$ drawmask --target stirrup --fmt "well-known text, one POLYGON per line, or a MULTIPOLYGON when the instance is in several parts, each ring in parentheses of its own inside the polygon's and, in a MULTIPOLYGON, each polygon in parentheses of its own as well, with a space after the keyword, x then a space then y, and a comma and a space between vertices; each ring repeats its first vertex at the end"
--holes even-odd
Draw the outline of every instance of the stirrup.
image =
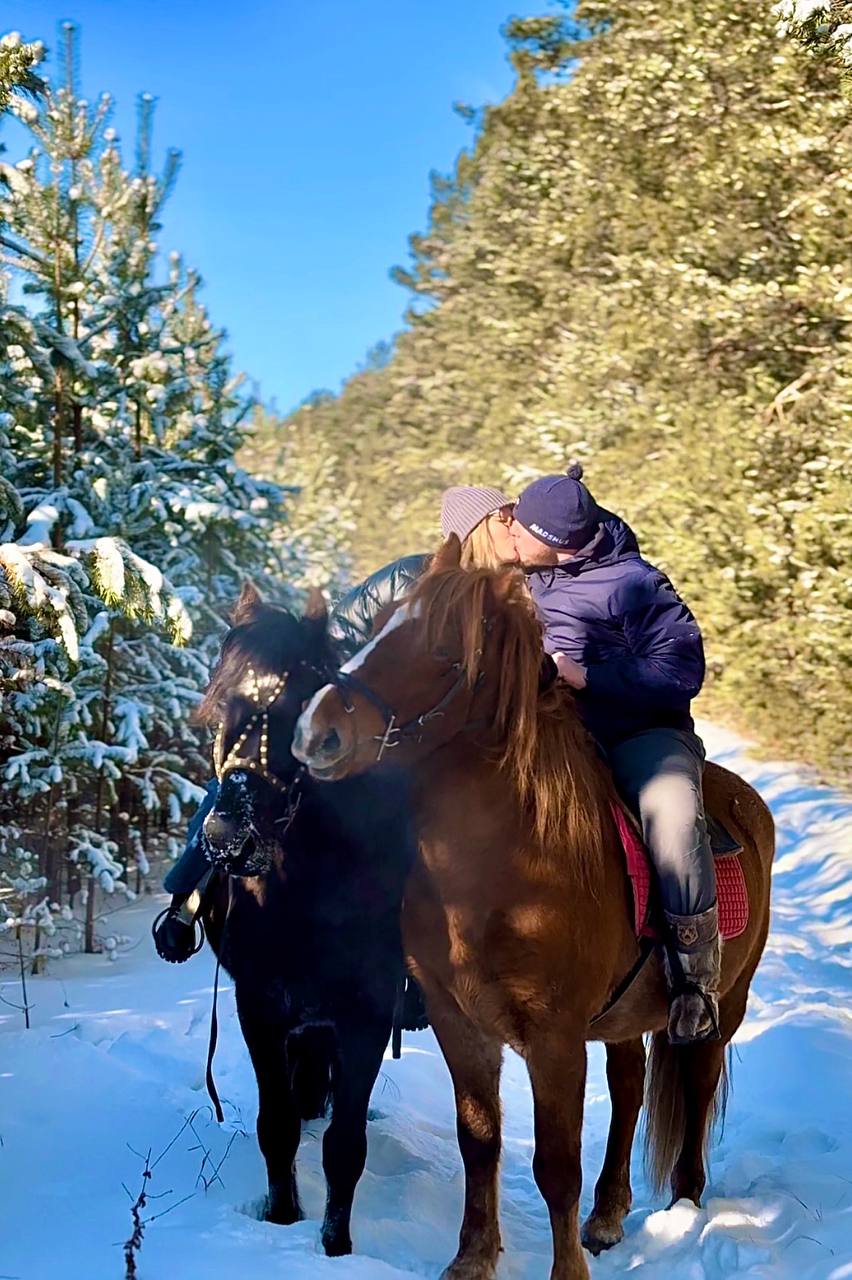
POLYGON ((697 983, 685 978, 669 993, 667 1032, 670 1045, 679 1047, 702 1043, 721 1039, 721 1033, 716 1009, 713 1002, 707 992, 697 983), (687 1037, 672 1036, 669 1026, 672 1005, 679 996, 696 993, 701 999, 710 1021, 710 1026, 705 1030, 693 1036, 687 1037))
POLYGON ((170 904, 159 913, 152 924, 151 930, 155 948, 160 958, 169 963, 176 964, 183 963, 199 952, 204 944, 206 935, 201 919, 196 916, 190 921, 181 918, 180 909, 170 904), (169 928, 169 924, 179 927, 179 932, 169 928), (181 932, 188 936, 181 939, 181 932))

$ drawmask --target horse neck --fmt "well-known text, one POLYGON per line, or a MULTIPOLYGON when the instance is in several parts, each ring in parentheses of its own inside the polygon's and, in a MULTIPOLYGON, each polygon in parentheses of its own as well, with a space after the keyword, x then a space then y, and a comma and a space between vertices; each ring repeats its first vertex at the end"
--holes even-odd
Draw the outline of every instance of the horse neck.
POLYGON ((611 901, 623 888, 625 868, 612 806, 618 802, 609 771, 578 721, 569 748, 581 761, 588 786, 582 821, 571 823, 567 819, 551 841, 538 839, 535 820, 500 764, 501 746, 491 729, 459 734, 435 750, 412 770, 416 784, 416 806, 422 828, 435 834, 434 848, 425 857, 434 875, 453 874, 453 858, 435 860, 434 853, 439 844, 456 849, 458 859, 469 857, 481 860, 483 875, 495 875, 521 867, 524 878, 534 882, 544 877, 568 889, 580 912, 584 906, 611 901), (596 833, 591 848, 583 844, 583 832, 596 833))

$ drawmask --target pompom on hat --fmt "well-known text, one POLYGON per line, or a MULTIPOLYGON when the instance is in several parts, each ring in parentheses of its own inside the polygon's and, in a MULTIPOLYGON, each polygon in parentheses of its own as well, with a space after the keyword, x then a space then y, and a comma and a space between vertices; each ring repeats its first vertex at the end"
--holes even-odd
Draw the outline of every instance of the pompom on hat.
POLYGON ((570 465, 565 474, 545 476, 533 482, 522 492, 513 512, 515 520, 542 542, 559 550, 577 550, 590 541, 602 519, 601 510, 587 487, 582 482, 583 466, 575 462, 570 465))
POLYGON ((442 533, 446 540, 454 532, 462 543, 483 519, 504 507, 512 505, 513 500, 502 492, 494 488, 467 486, 453 486, 444 491, 441 505, 440 522, 442 533))

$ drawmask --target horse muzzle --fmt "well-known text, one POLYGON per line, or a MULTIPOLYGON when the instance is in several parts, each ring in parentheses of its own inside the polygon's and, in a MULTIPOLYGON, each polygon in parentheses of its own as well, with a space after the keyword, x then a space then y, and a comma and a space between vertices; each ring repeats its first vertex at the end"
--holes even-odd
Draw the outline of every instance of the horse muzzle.
POLYGON ((244 874, 239 869, 243 862, 254 854, 256 842, 249 774, 236 770, 223 778, 217 803, 205 819, 202 830, 209 860, 220 870, 230 874, 244 874))
POLYGON ((326 715, 322 698, 331 691, 331 686, 327 686, 313 698, 297 721, 291 748, 292 755, 309 769, 311 776, 319 780, 334 780, 343 776, 346 771, 346 765, 352 753, 352 744, 345 741, 346 734, 326 715))

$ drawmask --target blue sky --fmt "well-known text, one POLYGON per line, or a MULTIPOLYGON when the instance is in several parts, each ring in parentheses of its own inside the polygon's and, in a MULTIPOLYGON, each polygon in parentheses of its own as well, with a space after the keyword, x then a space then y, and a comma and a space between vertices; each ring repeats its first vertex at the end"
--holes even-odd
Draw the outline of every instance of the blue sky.
POLYGON ((106 89, 118 99, 114 122, 132 157, 134 101, 140 90, 157 95, 156 155, 175 145, 184 152, 184 167, 164 221, 163 250, 178 249, 203 273, 212 319, 227 328, 237 363, 258 381, 261 394, 286 410, 317 387, 336 388, 376 341, 390 337, 400 326, 407 295, 387 278, 390 266, 406 261, 408 233, 426 226, 429 170, 447 171, 472 135, 451 107, 458 100, 478 106, 504 97, 513 80, 499 28, 509 15, 548 12, 548 0, 314 0, 248 0, 241 4, 219 0, 79 0, 66 10, 52 0, 27 0, 6 8, 2 29, 16 28, 55 47, 58 21, 70 18, 81 25, 81 88, 89 98, 106 89))

